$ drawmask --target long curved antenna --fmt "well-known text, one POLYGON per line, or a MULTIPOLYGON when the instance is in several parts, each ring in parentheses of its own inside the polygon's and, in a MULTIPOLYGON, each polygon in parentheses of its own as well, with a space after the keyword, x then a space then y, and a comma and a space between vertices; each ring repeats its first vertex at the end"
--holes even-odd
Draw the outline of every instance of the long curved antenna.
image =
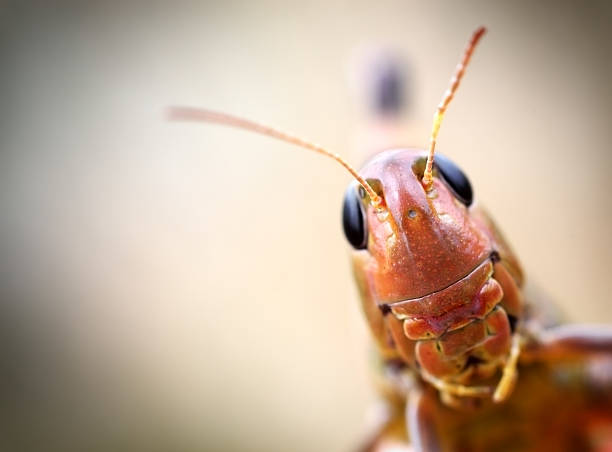
POLYGON ((188 107, 170 107, 168 110, 168 117, 173 120, 183 120, 215 123, 227 126, 234 127, 268 136, 320 153, 333 159, 339 163, 361 184, 368 194, 370 198, 371 204, 375 207, 379 206, 382 200, 363 177, 358 174, 356 170, 339 155, 328 150, 316 144, 304 140, 288 133, 248 119, 217 111, 188 107))
POLYGON ((463 56, 456 68, 449 87, 445 92, 441 101, 434 115, 432 129, 430 137, 430 144, 425 171, 422 180, 423 187, 428 191, 432 188, 433 180, 433 166, 436 141, 440 126, 446 110, 458 87, 475 48, 480 39, 486 31, 486 27, 479 27, 473 34, 467 45, 463 56))

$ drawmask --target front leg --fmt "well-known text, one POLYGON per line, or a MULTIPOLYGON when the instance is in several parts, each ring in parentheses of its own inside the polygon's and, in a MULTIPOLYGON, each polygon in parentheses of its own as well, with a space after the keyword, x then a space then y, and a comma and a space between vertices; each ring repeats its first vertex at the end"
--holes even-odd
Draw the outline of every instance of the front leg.
POLYGON ((601 358, 612 359, 612 327, 605 325, 563 325, 548 329, 529 332, 532 340, 527 343, 520 358, 527 362, 544 362, 555 363, 567 361, 577 361, 601 358))
POLYGON ((415 449, 409 445, 408 438, 406 434, 404 413, 399 404, 391 403, 386 403, 378 407, 377 412, 376 428, 369 437, 367 441, 359 448, 359 452, 415 452, 415 449))
POLYGON ((431 392, 424 388, 414 388, 409 395, 406 406, 406 420, 408 432, 414 448, 415 452, 433 452, 442 451, 436 426, 437 394, 431 392))

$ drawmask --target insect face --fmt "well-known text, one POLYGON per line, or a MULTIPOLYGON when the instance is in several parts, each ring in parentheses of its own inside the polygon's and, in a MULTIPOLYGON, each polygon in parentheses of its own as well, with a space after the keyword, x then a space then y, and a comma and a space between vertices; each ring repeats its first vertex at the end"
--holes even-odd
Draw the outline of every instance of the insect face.
MULTIPOLYGON (((426 191, 420 181, 425 163, 425 152, 410 150, 394 150, 382 153, 364 167, 360 173, 378 190, 385 204, 378 208, 370 206, 366 196, 362 197, 361 209, 366 215, 365 230, 369 231, 368 250, 377 267, 375 284, 381 300, 389 302, 422 296, 441 289, 466 275, 488 256, 492 251, 490 242, 471 219, 465 198, 471 199, 471 189, 466 177, 460 178, 456 174, 461 171, 447 159, 440 159, 447 172, 437 171, 432 190, 426 191), (451 176, 450 182, 438 176, 447 174, 451 176), (458 196, 451 187, 455 187, 464 196, 458 196)), ((353 185, 346 199, 353 199, 364 191, 353 185)), ((345 214, 348 207, 345 200, 345 214)))
MULTIPOLYGON (((384 151, 367 164, 360 172, 381 198, 380 206, 372 206, 365 192, 352 184, 345 200, 345 215, 348 201, 360 196, 361 206, 352 208, 360 233, 367 234, 367 247, 361 242, 354 252, 354 269, 360 285, 363 308, 385 356, 398 356, 406 363, 419 369, 423 377, 432 381, 443 380, 447 392, 452 394, 453 386, 489 378, 496 372, 509 353, 512 333, 510 318, 520 315, 521 300, 511 295, 518 293, 517 284, 504 266, 514 261, 512 254, 485 215, 472 200, 472 190, 467 178, 459 168, 447 158, 440 158, 434 167, 431 185, 427 188, 421 182, 426 163, 426 152, 408 149, 384 151)), ((471 395, 488 393, 487 387, 470 387, 471 395)))

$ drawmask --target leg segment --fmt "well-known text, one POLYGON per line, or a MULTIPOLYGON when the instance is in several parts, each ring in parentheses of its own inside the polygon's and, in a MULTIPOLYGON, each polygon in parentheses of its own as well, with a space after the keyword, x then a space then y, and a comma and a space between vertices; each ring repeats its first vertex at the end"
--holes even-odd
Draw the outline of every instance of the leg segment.
POLYGON ((602 357, 612 357, 612 327, 601 325, 564 325, 541 331, 530 332, 533 340, 526 345, 523 355, 526 361, 530 362, 537 361, 553 362, 568 361, 578 361, 602 357))
POLYGON ((429 394, 423 389, 416 388, 411 391, 406 407, 406 417, 407 427, 415 452, 436 452, 442 450, 437 431, 435 413, 437 400, 429 394))

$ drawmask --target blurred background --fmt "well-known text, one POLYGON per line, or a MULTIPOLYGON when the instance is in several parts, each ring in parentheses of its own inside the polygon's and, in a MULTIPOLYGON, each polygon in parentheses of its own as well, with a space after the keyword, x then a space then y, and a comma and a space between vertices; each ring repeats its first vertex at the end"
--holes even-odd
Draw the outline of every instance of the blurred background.
POLYGON ((481 24, 489 29, 448 112, 438 140, 439 149, 460 164, 470 177, 477 197, 489 208, 522 260, 531 286, 557 303, 571 321, 610 323, 611 191, 612 89, 612 13, 608 2, 530 2, 348 1, 270 2, 2 2, 0 8, 0 356, 0 451, 154 450, 191 451, 352 450, 364 436, 367 414, 375 399, 368 362, 368 334, 359 310, 339 218, 342 196, 350 177, 335 164, 309 152, 247 133, 209 125, 167 123, 163 112, 168 105, 183 104, 221 109, 270 123, 337 150, 358 166, 377 145, 427 145, 431 118, 471 32, 481 24), (369 66, 383 50, 395 56, 406 71, 408 107, 397 122, 380 124, 367 110, 369 66))

